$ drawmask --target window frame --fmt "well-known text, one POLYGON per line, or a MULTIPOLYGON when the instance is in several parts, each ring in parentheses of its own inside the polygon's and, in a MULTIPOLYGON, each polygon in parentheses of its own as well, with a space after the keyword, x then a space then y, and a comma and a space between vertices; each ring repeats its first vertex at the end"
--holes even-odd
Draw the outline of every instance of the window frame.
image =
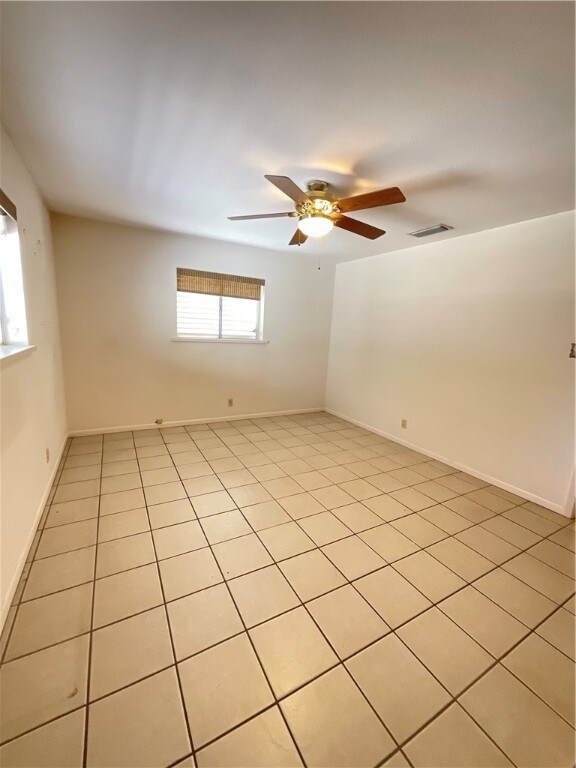
MULTIPOLYGON (((248 338, 241 336, 223 335, 223 299, 228 298, 237 298, 240 300, 256 300, 247 298, 230 296, 213 293, 208 295, 217 296, 219 300, 218 305, 218 336, 214 336, 208 337, 182 334, 178 332, 178 295, 180 292, 177 286, 176 297, 176 335, 170 340, 180 342, 223 343, 258 344, 268 344, 263 335, 264 329, 264 315, 265 283, 263 280, 260 289, 260 296, 258 301, 256 324, 256 333, 255 338, 248 338)), ((190 294, 203 295, 201 292, 189 291, 190 294)), ((214 273, 221 274, 225 278, 225 273, 214 273)), ((200 272, 203 270, 195 270, 200 272)))

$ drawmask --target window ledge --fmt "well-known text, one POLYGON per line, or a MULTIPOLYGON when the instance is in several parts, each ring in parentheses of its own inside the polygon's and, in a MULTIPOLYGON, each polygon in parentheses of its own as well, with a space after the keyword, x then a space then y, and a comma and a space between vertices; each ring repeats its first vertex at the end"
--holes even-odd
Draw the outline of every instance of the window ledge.
POLYGON ((34 345, 0 345, 0 362, 9 358, 13 358, 25 355, 32 352, 38 348, 34 345))
POLYGON ((200 338, 179 336, 181 337, 172 337, 171 342, 185 342, 202 343, 247 344, 255 345, 269 344, 270 340, 231 339, 206 339, 200 338))

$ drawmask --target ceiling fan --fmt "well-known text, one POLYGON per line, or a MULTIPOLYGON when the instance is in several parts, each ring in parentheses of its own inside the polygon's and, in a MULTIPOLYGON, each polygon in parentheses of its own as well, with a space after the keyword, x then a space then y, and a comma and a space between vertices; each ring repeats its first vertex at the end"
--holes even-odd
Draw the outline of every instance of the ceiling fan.
POLYGON ((304 193, 290 178, 285 176, 266 175, 264 177, 295 202, 295 210, 289 212, 227 217, 231 220, 244 220, 289 217, 299 218, 298 226, 294 235, 288 245, 301 245, 310 237, 319 237, 328 233, 335 226, 373 240, 385 234, 383 230, 345 215, 348 212, 404 202, 406 198, 398 187, 394 187, 336 200, 329 190, 329 184, 323 181, 315 180, 308 183, 304 193))

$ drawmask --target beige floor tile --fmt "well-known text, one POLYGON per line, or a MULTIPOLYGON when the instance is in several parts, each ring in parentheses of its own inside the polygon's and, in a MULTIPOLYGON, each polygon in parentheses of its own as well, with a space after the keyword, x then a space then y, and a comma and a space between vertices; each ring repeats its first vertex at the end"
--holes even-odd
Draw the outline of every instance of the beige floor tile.
POLYGON ((499 565, 518 554, 520 550, 508 542, 491 533, 481 526, 477 525, 455 535, 455 538, 465 544, 493 562, 499 565))
POLYGON ((357 477, 364 478, 369 478, 369 477, 380 473, 380 470, 371 464, 366 461, 356 461, 358 462, 347 463, 346 468, 353 472, 357 477))
POLYGON ((272 559, 256 535, 251 534, 217 544, 212 549, 226 579, 230 579, 258 569, 272 563, 272 559))
POLYGON ((6 768, 72 768, 82 765, 84 738, 84 710, 82 709, 60 718, 19 738, 0 748, 0 764, 6 768), (50 744, 49 750, 45 749, 47 744, 50 744))
POLYGON ((89 768, 116 768, 124 766, 168 765, 189 753, 191 749, 175 669, 171 668, 90 705, 87 762, 89 768))
MULTIPOLYGON (((140 469, 144 471, 147 470, 164 468, 173 466, 173 462, 171 456, 167 454, 162 455, 138 458, 138 465, 140 469)), ((115 465, 106 465, 110 467, 115 465)))
POLYGON ((574 579, 575 573, 575 558, 573 553, 561 546, 549 540, 543 540, 528 551, 528 554, 534 557, 561 572, 572 579, 574 579))
POLYGON ((351 585, 347 585, 310 602, 307 607, 324 634, 341 658, 345 658, 358 651, 390 631, 387 625, 351 585))
POLYGON ((186 522, 196 520, 196 515, 190 501, 186 498, 182 498, 148 507, 148 513, 151 525, 153 530, 186 522))
POLYGON ((574 527, 570 526, 559 531, 550 537, 550 541, 558 544, 576 553, 576 540, 574 527))
POLYGON ((183 465, 176 468, 181 480, 184 480, 212 475, 215 473, 208 463, 203 461, 196 463, 183 465))
POLYGON ((86 700, 86 690, 89 640, 87 634, 74 639, 5 664, 0 667, 0 688, 2 695, 2 706, 0 710, 0 729, 3 740, 8 740, 44 723, 49 720, 83 705, 86 700))
POLYGON ((378 515, 383 520, 388 522, 412 514, 412 510, 389 495, 381 495, 370 499, 366 499, 363 503, 372 511, 378 515))
POLYGON ((428 552, 467 582, 474 580, 494 568, 493 563, 458 540, 454 538, 448 538, 428 548, 428 552))
POLYGON ((273 565, 229 581, 229 586, 235 601, 247 627, 251 627, 299 605, 299 599, 277 566, 273 565))
POLYGON ((391 567, 386 567, 355 582, 354 586, 380 615, 390 627, 395 628, 432 606, 430 601, 425 597, 408 581, 391 567))
POLYGON ((444 505, 467 519, 473 523, 478 524, 488 520, 494 517, 494 513, 489 510, 472 499, 464 496, 459 497, 445 501, 444 505))
POLYGON ((311 492, 311 495, 327 509, 331 510, 354 502, 355 500, 352 496, 336 486, 327 486, 329 487, 317 489, 311 492))
POLYGON ((299 458, 283 461, 282 461, 277 464, 288 476, 296 476, 300 474, 309 472, 311 470, 311 466, 305 461, 299 458))
POLYGON ((385 472, 384 473, 368 476, 367 481, 381 492, 387 494, 393 491, 406 487, 404 483, 385 472))
POLYGON ((573 615, 576 614, 576 598, 574 595, 570 600, 563 604, 563 608, 564 608, 571 612, 573 615))
POLYGON ((179 481, 146 487, 144 491, 146 499, 146 503, 149 507, 182 499, 187 499, 187 495, 182 482, 179 481))
POLYGON ((398 531, 389 524, 385 524, 361 533, 358 536, 388 562, 392 562, 418 551, 419 547, 413 542, 398 531))
POLYGON ((274 692, 278 698, 286 695, 336 664, 338 659, 309 615, 304 608, 297 608, 250 630, 250 635, 274 692))
POLYGON ((190 446, 187 442, 187 444, 170 444, 169 449, 172 460, 178 470, 178 467, 196 463, 204 462, 204 455, 199 451, 193 450, 189 450, 190 446))
POLYGON ((184 486, 189 497, 194 497, 215 492, 224 490, 224 487, 216 475, 213 474, 185 480, 183 482, 184 486))
POLYGON ((96 464, 100 465, 102 460, 102 455, 100 446, 92 447, 89 453, 74 455, 69 454, 64 464, 64 468, 71 468, 84 466, 88 466, 92 464, 96 464))
POLYGON ((467 497, 475 501, 496 514, 500 514, 513 507, 514 507, 516 502, 510 501, 485 489, 479 489, 467 494, 467 497))
POLYGON ((202 518, 201 523, 202 528, 210 544, 215 544, 242 536, 253 532, 240 511, 235 510, 230 512, 226 512, 202 518))
POLYGON ((230 489, 255 483, 256 478, 259 482, 261 478, 245 469, 222 473, 218 476, 221 484, 227 489, 230 489))
POLYGON ((309 471, 300 474, 295 478, 298 484, 301 485, 304 490, 309 491, 314 490, 331 485, 332 481, 319 471, 315 470, 309 471))
POLYGON ((164 607, 162 606, 110 625, 94 632, 91 657, 90 700, 96 699, 133 683, 174 663, 169 631, 164 607))
POLYGON ((302 601, 310 600, 344 584, 344 578, 325 555, 320 550, 314 550, 284 561, 278 565, 302 601))
POLYGON ((155 562, 155 556, 153 543, 150 532, 115 540, 98 545, 98 553, 96 571, 97 579, 144 565, 155 562))
POLYGON ((522 506, 526 509, 556 523, 561 526, 574 525, 574 519, 567 518, 567 517, 537 504, 533 502, 525 502, 522 506))
POLYGON ((199 752, 197 758, 199 768, 247 768, 294 768, 302 765, 295 746, 278 709, 273 707, 199 752))
POLYGON ((419 513, 420 517, 427 520, 447 533, 453 535, 473 526, 470 521, 454 512, 441 504, 437 505, 426 509, 419 513))
POLYGON ((321 474, 333 484, 348 482, 353 481, 358 479, 356 475, 347 468, 340 466, 331 467, 321 470, 321 474))
POLYGON ((570 659, 536 634, 532 634, 517 647, 501 663, 574 727, 575 688, 574 665, 570 659))
POLYGON ((407 486, 412 486, 424 482, 428 479, 427 477, 414 470, 406 468, 392 470, 388 473, 391 477, 397 480, 407 486))
POLYGON ((517 524, 501 516, 497 516, 485 522, 481 525, 487 530, 521 549, 525 549, 540 541, 540 536, 517 524))
POLYGON ((154 542, 158 559, 160 560, 196 550, 208 546, 208 542, 198 521, 190 521, 157 529, 153 531, 154 542))
POLYGON ((163 560, 159 564, 165 598, 169 601, 214 585, 222 581, 222 576, 215 559, 210 549, 205 548, 163 560))
POLYGON ((445 613, 457 624, 495 657, 500 657, 524 636, 528 633, 528 629, 513 617, 471 586, 469 586, 441 602, 438 607, 445 613))
POLYGON ((227 458, 210 459, 209 462, 213 471, 220 474, 229 471, 241 470, 245 468, 242 462, 238 459, 234 457, 229 457, 227 458))
POLYGON ((435 501, 439 503, 446 501, 457 496, 458 494, 450 489, 433 480, 428 480, 430 481, 413 486, 413 489, 428 496, 435 501))
POLYGON ((574 593, 574 580, 568 577, 527 553, 522 553, 502 566, 505 570, 557 603, 562 603, 574 593))
POLYGON ((546 536, 559 530, 559 526, 554 522, 548 520, 537 514, 531 512, 523 507, 515 507, 503 513, 503 518, 508 519, 524 527, 541 536, 546 536))
POLYGON ((91 581, 94 577, 95 547, 88 547, 52 557, 35 561, 32 565, 26 584, 22 599, 26 601, 91 581))
POLYGON ((41 536, 39 545, 35 555, 36 559, 39 559, 56 555, 86 547, 96 545, 97 523, 95 519, 91 519, 85 521, 59 526, 55 528, 45 529, 41 536))
POLYGON ((6 654, 6 661, 30 653, 90 631, 92 603, 92 583, 88 583, 27 602, 21 604, 14 625, 6 654))
POLYGON ((437 602, 463 587, 467 583, 426 552, 421 551, 395 563, 394 567, 432 602, 437 602))
POLYGON ((229 493, 239 507, 248 506, 254 504, 271 500, 272 496, 270 494, 260 483, 253 483, 251 484, 229 489, 229 493))
POLYGON ((400 744, 451 701, 451 697, 447 692, 396 636, 391 634, 355 656, 345 664, 393 736, 400 744))
POLYGON ((369 463, 374 466, 382 472, 387 472, 399 469, 400 465, 391 458, 383 456, 369 459, 369 463))
POLYGON ((337 508, 331 512, 352 531, 358 533, 382 524, 382 519, 358 501, 354 503, 337 508))
POLYGON ((487 669, 494 659, 455 624, 436 608, 432 608, 399 629, 397 633, 423 663, 446 688, 455 696, 487 669))
POLYGON ((146 509, 136 509, 128 511, 106 516, 100 519, 98 534, 98 542, 101 543, 124 537, 146 532, 150 529, 148 515, 146 509))
POLYGON ((185 703, 191 727, 195 748, 200 747, 273 703, 273 697, 259 663, 246 634, 242 634, 197 655, 179 664, 185 703))
POLYGON ((162 440, 162 444, 157 444, 142 446, 138 446, 136 449, 138 459, 152 457, 160 455, 168 455, 168 451, 162 440))
POLYGON ((242 513, 254 530, 258 531, 290 521, 291 519, 278 502, 274 500, 259 503, 242 508, 242 513))
POLYGON ((52 505, 46 521, 46 528, 50 528, 64 524, 78 522, 97 517, 99 506, 99 497, 90 497, 90 498, 71 501, 52 505))
POLYGON ((93 464, 92 465, 80 467, 65 469, 61 473, 59 481, 59 485, 62 485, 74 482, 96 479, 100 479, 100 466, 93 464))
POLYGON ((145 507, 145 503, 143 490, 140 488, 108 494, 102 497, 100 503, 100 512, 101 516, 113 514, 126 511, 145 507))
POLYGON ((96 580, 94 603, 94 629, 154 607, 162 603, 162 593, 158 576, 156 564, 151 564, 96 580))
POLYGON ((453 475, 444 476, 437 478, 437 482, 454 491, 459 495, 469 493, 476 489, 476 487, 472 480, 466 480, 458 476, 458 473, 453 475))
POLYGON ((179 481, 179 475, 174 467, 163 468, 150 470, 145 470, 141 472, 142 478, 142 482, 144 487, 179 481))
POLYGON ((299 524, 310 538, 319 546, 341 539, 347 536, 351 536, 352 532, 330 512, 321 512, 321 513, 300 519, 299 524))
POLYGON ((222 584, 217 585, 169 603, 167 607, 175 646, 176 658, 180 660, 205 649, 242 631, 243 625, 226 586, 222 584))
POLYGON ((553 602, 502 569, 498 569, 484 576, 475 582, 474 586, 494 602, 527 626, 534 627, 553 611, 556 606, 553 602))
MULTIPOLYGON (((134 473, 124 474, 112 477, 106 477, 102 479, 101 493, 104 494, 114 493, 122 491, 140 488, 142 485, 139 472, 134 473)), ((112 467, 116 465, 108 465, 112 467)))
POLYGON ((391 492, 390 496, 395 499, 408 508, 416 512, 435 505, 436 502, 430 497, 412 487, 391 492))
POLYGON ((220 513, 237 509, 237 507, 234 501, 227 491, 221 491, 193 497, 192 503, 197 516, 201 518, 220 513))
POLYGON ((262 483, 263 482, 284 477, 287 475, 276 465, 271 463, 258 466, 252 466, 250 469, 250 473, 254 476, 250 482, 254 482, 255 479, 262 483))
POLYGON ((502 768, 513 765, 495 744, 490 740, 458 704, 454 703, 403 748, 415 768, 502 768))
POLYGON ((274 559, 278 561, 300 554, 315 548, 315 544, 303 531, 298 524, 291 522, 264 530, 259 531, 258 535, 274 559))
POLYGON ((537 768, 570 765, 574 762, 574 730, 533 693, 499 664, 461 697, 461 704, 515 764, 537 768))
POLYGON ((380 495, 380 491, 376 487, 365 480, 361 479, 356 479, 351 481, 340 484, 340 488, 351 495, 355 500, 360 501, 380 495))
POLYGON ((357 768, 368 768, 376 765, 395 749, 395 744, 342 666, 330 671, 284 700, 281 705, 291 731, 307 764, 315 766, 353 766, 357 768))
POLYGON ((276 479, 265 481, 262 484, 272 497, 276 499, 282 499, 289 496, 303 492, 301 486, 293 479, 289 477, 281 477, 276 479))
POLYGON ((349 580, 353 580, 385 566, 385 562, 357 536, 350 536, 322 547, 324 553, 344 575, 349 580))
POLYGON ((538 634, 573 660, 575 660, 575 635, 574 616, 569 612, 563 609, 559 609, 536 630, 538 634))
POLYGON ((410 764, 405 757, 401 751, 395 753, 382 764, 382 768, 410 768, 410 764))
POLYGON ((56 491, 54 498, 54 503, 65 502, 90 497, 98 496, 100 491, 100 479, 93 479, 78 482, 74 482, 59 486, 56 491))
POLYGON ((396 529, 420 547, 426 547, 447 537, 447 533, 417 514, 413 514, 394 521, 390 524, 396 529))
POLYGON ((336 462, 328 456, 321 454, 317 454, 319 455, 314 455, 307 458, 307 462, 313 467, 318 470, 322 470, 328 468, 336 466, 336 462))
POLYGON ((295 494, 290 496, 280 498, 279 503, 293 519, 299 519, 313 515, 325 510, 320 501, 317 501, 309 492, 295 494))

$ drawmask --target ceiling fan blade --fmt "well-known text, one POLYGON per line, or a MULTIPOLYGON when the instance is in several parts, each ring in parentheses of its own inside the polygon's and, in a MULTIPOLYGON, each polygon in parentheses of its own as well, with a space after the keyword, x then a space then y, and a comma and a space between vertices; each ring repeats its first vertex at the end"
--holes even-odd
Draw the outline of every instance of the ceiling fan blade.
POLYGON ((296 203, 304 203, 310 199, 289 177, 285 176, 265 175, 265 178, 273 184, 296 203))
POLYGON ((291 240, 290 239, 289 245, 301 245, 305 243, 308 237, 308 236, 303 233, 298 227, 291 240))
POLYGON ((385 234, 385 231, 368 224, 346 216, 341 216, 333 219, 335 226, 344 229, 372 240, 376 239, 385 234))
POLYGON ((248 215, 236 216, 228 217, 229 220, 242 220, 261 219, 281 217, 291 217, 296 215, 295 212, 284 212, 282 213, 260 214, 252 215, 248 215))
POLYGON ((398 187, 390 188, 371 192, 342 199, 338 201, 338 207, 343 212, 347 212, 394 204, 404 202, 406 198, 398 187))

